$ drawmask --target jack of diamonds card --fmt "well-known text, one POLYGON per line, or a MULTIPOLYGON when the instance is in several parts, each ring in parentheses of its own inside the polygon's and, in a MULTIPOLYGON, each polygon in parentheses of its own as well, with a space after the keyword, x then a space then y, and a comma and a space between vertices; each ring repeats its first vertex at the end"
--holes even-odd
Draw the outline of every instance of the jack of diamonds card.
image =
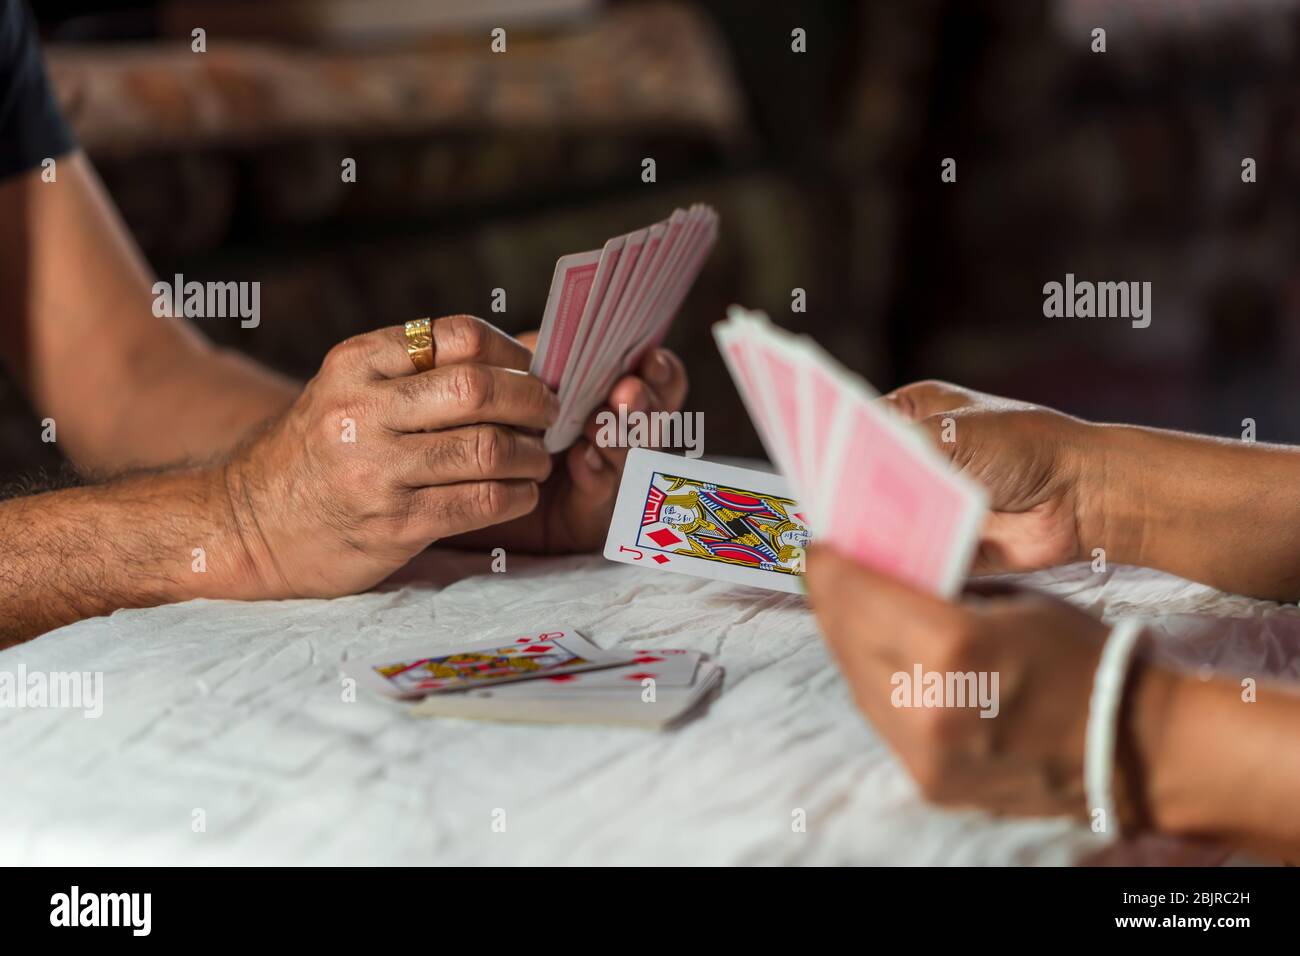
POLYGON ((595 646, 574 631, 554 630, 503 640, 486 641, 459 647, 414 651, 409 653, 391 652, 379 658, 348 663, 343 671, 364 686, 389 696, 409 697, 527 679, 592 670, 632 662, 627 655, 610 653, 595 646))
POLYGON ((668 570, 764 588, 799 592, 809 534, 807 518, 779 475, 634 448, 628 457, 604 553, 607 559, 657 570, 668 570))

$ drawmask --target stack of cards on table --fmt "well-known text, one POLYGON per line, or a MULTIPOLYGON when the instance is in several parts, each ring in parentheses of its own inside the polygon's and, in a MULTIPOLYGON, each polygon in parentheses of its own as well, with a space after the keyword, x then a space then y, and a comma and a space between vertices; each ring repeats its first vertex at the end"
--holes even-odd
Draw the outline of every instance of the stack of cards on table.
POLYGON ((644 355, 663 340, 679 307, 692 286, 717 238, 718 217, 710 207, 696 204, 688 210, 677 209, 666 221, 609 240, 601 250, 562 256, 556 266, 530 371, 557 393, 561 404, 559 419, 545 434, 546 449, 554 453, 568 447, 580 434, 589 414, 603 403, 618 377, 636 366, 644 355))
POLYGON ((846 371, 810 339, 777 329, 764 315, 732 307, 727 320, 715 326, 715 338, 752 419, 772 459, 789 482, 803 512, 811 517, 812 537, 874 569, 946 598, 960 587, 968 571, 988 501, 983 489, 960 474, 917 427, 886 407, 868 383, 846 371))
POLYGON ((392 653, 379 658, 349 664, 344 671, 361 685, 391 697, 420 700, 411 710, 416 715, 553 723, 589 723, 652 727, 666 727, 689 713, 721 683, 723 670, 695 651, 658 649, 603 651, 572 630, 551 630, 456 648, 392 653))

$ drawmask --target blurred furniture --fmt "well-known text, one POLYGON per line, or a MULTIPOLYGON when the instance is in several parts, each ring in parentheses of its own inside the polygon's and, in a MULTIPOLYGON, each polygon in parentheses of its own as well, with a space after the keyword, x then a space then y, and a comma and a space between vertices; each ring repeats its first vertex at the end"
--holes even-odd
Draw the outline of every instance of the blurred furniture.
POLYGON ((511 34, 508 55, 492 54, 486 32, 419 38, 380 48, 301 48, 208 38, 208 53, 193 54, 185 41, 51 50, 51 71, 79 138, 95 160, 136 236, 161 274, 262 281, 263 325, 247 332, 214 321, 206 332, 299 375, 309 375, 332 342, 358 331, 420 315, 464 311, 486 314, 494 287, 507 290, 508 312, 494 318, 515 329, 537 325, 555 257, 599 244, 616 225, 657 217, 690 193, 691 180, 722 163, 743 141, 743 118, 722 51, 702 19, 677 6, 626 8, 553 32, 511 34), (641 158, 658 162, 659 185, 639 189, 641 158), (356 183, 342 181, 343 160, 356 160, 356 183))
MULTIPOLYGON (((598 246, 610 235, 660 219, 676 205, 709 200, 723 208, 728 238, 693 295, 672 344, 690 353, 708 352, 718 374, 701 376, 703 401, 727 388, 706 328, 745 283, 738 273, 764 271, 757 257, 794 256, 812 228, 796 234, 783 208, 801 205, 789 188, 746 168, 754 146, 725 47, 706 15, 676 3, 620 6, 549 26, 510 25, 507 54, 493 54, 487 30, 418 34, 380 45, 302 45, 231 40, 209 30, 206 53, 193 53, 188 40, 52 43, 46 48, 49 67, 64 110, 157 273, 167 278, 260 281, 262 322, 255 330, 229 320, 199 320, 207 335, 304 379, 314 373, 328 347, 349 335, 423 315, 472 312, 517 332, 538 326, 556 258, 598 246), (640 181, 644 157, 657 161, 657 183, 640 181), (506 313, 489 311, 496 288, 506 289, 506 313), (343 182, 343 160, 356 160, 356 182, 343 182)), ((1 447, 13 471, 57 460, 10 386, 0 395, 1 447)))
POLYGON ((1097 0, 942 0, 926 55, 933 58, 930 89, 923 98, 923 123, 901 200, 909 218, 895 251, 901 272, 888 313, 888 345, 895 381, 933 375, 1065 408, 1088 417, 1180 427, 1240 437, 1244 417, 1257 420, 1260 440, 1300 441, 1296 370, 1300 362, 1300 291, 1295 252, 1300 246, 1300 170, 1294 90, 1300 77, 1300 3, 1259 0, 1229 4, 1156 0, 1136 5, 1097 0), (1044 318, 1042 286, 1069 273, 1091 281, 1150 281, 1154 303, 1150 328, 1134 329, 1124 319, 1044 318), (958 182, 940 184, 940 161, 957 158, 958 182), (1092 29, 1106 29, 1106 52, 1092 52, 1092 29), (1242 161, 1257 161, 1257 182, 1242 182, 1242 161))
MULTIPOLYGON (((621 2, 551 21, 508 21, 508 54, 492 54, 486 26, 344 41, 333 31, 290 20, 271 43, 209 31, 207 54, 190 53, 183 13, 206 2, 135 3, 154 12, 63 23, 47 52, 56 84, 74 125, 158 272, 201 279, 262 281, 262 325, 251 331, 217 319, 202 323, 210 336, 305 378, 337 339, 418 315, 473 311, 517 332, 538 325, 554 260, 700 199, 722 211, 722 238, 668 341, 688 358, 695 407, 706 409, 706 454, 761 454, 707 332, 729 303, 738 300, 816 338, 883 390, 921 376, 940 376, 1088 415, 1239 435, 1243 418, 1256 419, 1260 440, 1300 440, 1293 371, 1300 360, 1300 284, 1294 274, 1300 170, 1293 99, 1300 6, 1295 0, 1201 5, 1155 0, 1137 12, 1098 0, 931 0, 874 4, 824 0, 761 10, 748 0, 621 2), (1082 279, 1153 282, 1153 325, 1139 331, 1122 320, 1044 318, 1042 286, 1070 272, 1082 279), (1108 28, 1107 53, 1090 52, 1092 24, 1108 28), (1242 157, 1257 159, 1259 182, 1241 183, 1242 157), (657 159, 658 182, 640 182, 642 158, 657 159), (488 311, 494 288, 507 290, 507 313, 488 311), (957 159, 957 183, 939 180, 943 158, 957 159), (342 158, 357 160, 357 183, 341 182, 342 158), (806 31, 808 53, 791 51, 792 29, 806 31), (807 312, 791 312, 792 290, 806 291, 807 312), (144 41, 121 42, 129 24, 144 41)), ((0 470, 58 461, 11 385, 0 379, 0 470)), ((296 0, 278 12, 310 10, 314 0, 296 0)), ((227 20, 247 5, 217 3, 227 20)))
POLYGON ((225 36, 296 41, 352 43, 408 37, 413 33, 510 25, 554 23, 565 18, 588 14, 598 6, 601 0, 273 0, 163 0, 161 7, 165 33, 188 38, 196 24, 225 36))
MULTIPOLYGON (((723 236, 667 343, 685 355, 693 378, 693 406, 705 409, 708 454, 761 454, 707 329, 736 300, 808 328, 854 367, 883 356, 872 322, 885 305, 894 205, 876 148, 851 150, 846 163, 831 156, 840 117, 858 89, 840 82, 859 37, 857 4, 814 2, 800 9, 800 23, 816 37, 817 56, 795 54, 782 18, 756 18, 747 3, 621 3, 547 23, 509 21, 508 54, 493 54, 487 29, 415 31, 399 40, 321 43, 309 16, 314 0, 300 0, 262 16, 280 23, 278 42, 250 42, 260 22, 233 31, 243 5, 187 0, 150 19, 124 13, 63 23, 47 50, 51 73, 71 122, 157 272, 167 278, 261 281, 261 326, 245 330, 233 321, 199 320, 207 335, 302 378, 312 375, 329 346, 348 335, 422 315, 472 311, 514 331, 537 327, 555 259, 656 219, 694 200, 710 202, 722 212, 723 236), (207 53, 191 52, 185 14, 206 9, 241 38, 207 28, 207 53), (808 313, 790 313, 795 288, 807 291, 808 313), (488 311, 496 287, 508 293, 505 314, 488 311), (641 162, 656 159, 657 183, 641 182, 641 162), (342 159, 356 159, 357 182, 342 182, 342 159), (155 39, 108 41, 132 28, 155 39)), ((13 472, 57 460, 11 386, 0 381, 0 447, 13 472)), ((885 57, 865 81, 893 106, 868 111, 856 139, 896 140, 909 95, 892 87, 912 79, 906 60, 885 57)), ((895 32, 910 35, 909 13, 894 12, 895 32)))

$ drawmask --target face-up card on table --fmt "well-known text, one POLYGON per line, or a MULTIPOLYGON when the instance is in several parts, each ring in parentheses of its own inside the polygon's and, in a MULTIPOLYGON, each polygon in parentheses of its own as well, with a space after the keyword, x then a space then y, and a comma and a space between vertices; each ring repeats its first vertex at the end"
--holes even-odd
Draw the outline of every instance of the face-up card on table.
POLYGON ((577 673, 627 663, 629 655, 606 652, 587 641, 575 632, 555 629, 452 648, 440 648, 410 653, 392 653, 363 661, 349 663, 343 670, 362 686, 389 696, 406 698, 549 676, 577 673))
POLYGON ((787 482, 778 475, 636 448, 629 451, 604 551, 605 558, 643 568, 678 572, 734 583, 798 593, 809 539, 808 522, 799 503, 791 496, 787 482))
MULTIPOLYGON (((702 654, 686 650, 666 651, 631 651, 629 661, 625 665, 583 672, 567 672, 511 684, 510 688, 515 696, 535 696, 553 698, 596 695, 640 695, 649 682, 657 689, 687 687, 693 685, 702 654)), ((475 693, 487 694, 492 691, 486 689, 475 693)))
POLYGON ((640 684, 632 686, 633 693, 598 691, 567 695, 539 693, 530 685, 543 683, 538 681, 468 691, 464 693, 431 695, 413 706, 410 713, 417 716, 493 720, 510 722, 588 724, 659 729, 673 725, 694 712, 721 686, 723 669, 710 661, 700 661, 693 682, 687 686, 659 686, 650 694, 640 684))

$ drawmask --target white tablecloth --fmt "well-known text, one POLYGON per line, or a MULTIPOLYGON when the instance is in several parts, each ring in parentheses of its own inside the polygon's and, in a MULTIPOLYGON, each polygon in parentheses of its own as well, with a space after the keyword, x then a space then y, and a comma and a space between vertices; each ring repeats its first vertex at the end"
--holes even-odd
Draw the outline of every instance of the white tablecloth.
MULTIPOLYGON (((78 710, 0 710, 0 863, 792 864, 1039 864, 1079 862, 1098 845, 1085 828, 1060 820, 997 820, 980 812, 942 812, 924 804, 892 755, 855 710, 802 598, 634 569, 593 557, 509 562, 507 573, 491 574, 486 556, 433 551, 376 592, 336 600, 253 603, 198 601, 84 621, 0 654, 0 670, 103 671, 103 717, 86 720, 78 710), (574 627, 602 646, 688 647, 707 652, 727 669, 723 693, 702 716, 672 732, 410 718, 400 705, 367 696, 344 703, 339 664, 417 638, 437 646, 511 635, 544 627, 574 627), (805 833, 792 826, 798 810, 806 816, 805 833)), ((1147 613, 1168 637, 1165 653, 1185 664, 1209 663, 1233 671, 1300 676, 1300 616, 1295 609, 1234 597, 1146 570, 1073 567, 1034 576, 1031 582, 1107 614, 1147 613)), ((1131 847, 1132 859, 1171 859, 1177 844, 1131 847)))

